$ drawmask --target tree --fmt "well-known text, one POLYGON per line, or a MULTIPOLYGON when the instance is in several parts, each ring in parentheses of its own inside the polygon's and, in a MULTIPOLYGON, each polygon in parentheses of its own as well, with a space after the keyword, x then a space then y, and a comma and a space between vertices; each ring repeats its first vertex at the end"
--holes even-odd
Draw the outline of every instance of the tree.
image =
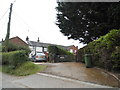
POLYGON ((68 39, 73 39, 78 40, 83 43, 86 44, 92 41, 97 39, 101 36, 105 35, 107 33, 112 29, 120 29, 120 3, 104 2, 70 2, 58 2, 58 6, 56 8, 57 12, 58 11, 57 15, 57 19, 56 24, 60 28, 60 32, 62 32, 66 37, 67 35, 68 39))

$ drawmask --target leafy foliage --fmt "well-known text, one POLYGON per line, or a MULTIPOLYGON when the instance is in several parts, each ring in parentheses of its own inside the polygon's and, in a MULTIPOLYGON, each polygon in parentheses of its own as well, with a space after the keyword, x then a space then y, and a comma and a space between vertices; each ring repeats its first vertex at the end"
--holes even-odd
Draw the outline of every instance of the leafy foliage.
POLYGON ((120 46, 118 46, 116 47, 114 52, 112 52, 111 56, 113 64, 114 64, 113 67, 113 69, 117 70, 118 72, 120 68, 120 46))
MULTIPOLYGON (((21 50, 25 50, 26 51, 26 55, 28 55, 30 52, 30 50, 28 46, 23 46, 14 44, 9 42, 7 46, 9 47, 7 47, 8 49, 7 48, 8 52, 13 51, 21 50)), ((6 46, 4 42, 2 45, 2 52, 6 52, 6 46)))
POLYGON ((68 51, 58 46, 49 46, 48 48, 50 61, 53 60, 54 60, 54 62, 65 61, 69 62, 67 61, 73 61, 74 59, 74 55, 68 51), (64 59, 60 59, 60 57, 66 57, 64 59))
POLYGON ((26 56, 26 52, 22 50, 21 51, 17 51, 7 52, 1 53, 2 55, 2 62, 3 66, 4 64, 9 66, 15 68, 19 66, 23 63, 29 60, 27 54, 26 56))
POLYGON ((49 46, 48 49, 49 53, 56 54, 58 54, 58 50, 57 46, 49 46))
POLYGON ((105 35, 106 34, 112 29, 120 29, 120 3, 106 2, 87 2, 58 2, 58 7, 56 7, 57 11, 58 11, 56 24, 57 24, 60 29, 61 32, 70 39, 73 38, 71 39, 79 40, 79 41, 84 43, 87 44, 92 41, 97 39, 101 36, 105 35))
POLYGON ((73 55, 73 54, 64 49, 57 46, 49 46, 48 49, 49 53, 51 53, 57 55, 73 55))
POLYGON ((94 65, 104 68, 108 70, 110 70, 119 71, 120 69, 119 70, 120 66, 120 29, 118 30, 112 30, 107 34, 104 36, 102 36, 97 40, 89 43, 88 45, 81 49, 79 49, 78 54, 79 60, 82 60, 80 61, 84 60, 84 54, 88 53, 91 54, 92 54, 92 58, 94 65))

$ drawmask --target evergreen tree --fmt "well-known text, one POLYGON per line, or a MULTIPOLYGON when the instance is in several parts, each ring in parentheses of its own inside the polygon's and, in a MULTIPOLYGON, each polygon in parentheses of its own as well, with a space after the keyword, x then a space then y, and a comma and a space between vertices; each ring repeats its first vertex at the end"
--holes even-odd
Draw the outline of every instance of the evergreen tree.
POLYGON ((106 34, 107 33, 112 29, 120 29, 120 3, 106 2, 58 2, 58 7, 56 7, 57 12, 58 11, 57 15, 57 19, 56 24, 60 28, 60 32, 61 32, 70 39, 72 38, 73 39, 78 40, 83 43, 86 44, 94 40, 95 40, 101 36, 106 34))

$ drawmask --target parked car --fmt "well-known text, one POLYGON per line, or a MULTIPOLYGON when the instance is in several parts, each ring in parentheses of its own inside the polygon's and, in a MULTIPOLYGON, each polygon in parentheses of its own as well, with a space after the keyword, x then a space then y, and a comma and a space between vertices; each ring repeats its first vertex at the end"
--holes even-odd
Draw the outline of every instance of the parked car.
POLYGON ((30 57, 31 61, 45 61, 46 63, 47 60, 46 55, 42 52, 37 52, 33 54, 32 52, 30 57))

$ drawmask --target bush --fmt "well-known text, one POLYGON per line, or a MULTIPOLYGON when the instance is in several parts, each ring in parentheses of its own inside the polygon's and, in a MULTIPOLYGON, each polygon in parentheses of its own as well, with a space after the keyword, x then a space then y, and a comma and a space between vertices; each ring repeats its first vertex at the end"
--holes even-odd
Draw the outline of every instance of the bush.
MULTIPOLYGON (((66 59, 65 57, 66 61, 71 61, 75 60, 75 58, 73 54, 66 50, 58 46, 50 46, 48 47, 49 55, 50 60, 54 60, 57 55, 66 55, 67 57, 66 59)), ((57 59, 58 59, 58 58, 57 57, 57 59)), ((65 60, 64 59, 64 61, 65 61, 65 60)))
POLYGON ((0 54, 2 54, 2 64, 4 65, 8 65, 14 68, 18 67, 16 66, 20 66, 20 65, 28 60, 28 56, 27 56, 25 51, 23 50, 21 50, 19 51, 6 52, 0 54))
POLYGON ((118 71, 119 70, 120 72, 120 46, 118 46, 116 47, 114 52, 112 52, 111 57, 112 57, 113 67, 112 66, 113 70, 117 70, 118 71))
MULTIPOLYGON (((8 50, 8 52, 13 51, 21 50, 25 50, 26 51, 26 55, 28 55, 30 52, 30 50, 28 46, 23 46, 11 43, 10 41, 8 44, 8 48, 7 46, 8 50)), ((2 52, 6 52, 6 46, 4 42, 2 45, 2 52)))
POLYGON ((92 60, 94 61, 92 61, 95 66, 97 66, 107 69, 105 70, 113 71, 117 70, 118 72, 120 69, 119 70, 120 66, 120 29, 118 30, 112 30, 107 34, 105 36, 101 36, 98 40, 91 42, 89 44, 78 51, 78 59, 82 59, 80 61, 84 60, 84 54, 92 54, 92 60))
POLYGON ((58 50, 57 46, 48 46, 48 49, 49 53, 54 54, 58 55, 56 54, 58 54, 58 50))
POLYGON ((73 55, 73 54, 66 50, 60 47, 56 46, 49 46, 48 49, 49 53, 51 53, 57 55, 73 55))

